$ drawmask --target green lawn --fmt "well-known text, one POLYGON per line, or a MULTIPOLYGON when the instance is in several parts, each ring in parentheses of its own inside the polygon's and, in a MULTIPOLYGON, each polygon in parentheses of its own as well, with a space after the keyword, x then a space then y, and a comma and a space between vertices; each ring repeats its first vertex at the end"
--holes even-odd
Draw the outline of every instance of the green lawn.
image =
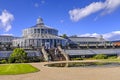
POLYGON ((120 59, 116 59, 118 58, 114 59, 101 59, 101 61, 108 62, 120 62, 120 59))
POLYGON ((40 70, 36 68, 29 64, 7 64, 5 65, 0 65, 0 75, 11 75, 22 74, 36 72, 40 70))

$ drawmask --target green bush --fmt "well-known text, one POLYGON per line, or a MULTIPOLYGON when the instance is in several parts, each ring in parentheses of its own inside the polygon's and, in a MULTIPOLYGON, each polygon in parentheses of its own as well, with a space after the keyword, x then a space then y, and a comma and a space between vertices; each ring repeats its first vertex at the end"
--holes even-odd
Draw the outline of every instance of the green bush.
POLYGON ((15 62, 15 58, 12 56, 10 56, 8 60, 9 63, 14 63, 15 62))
POLYGON ((93 57, 95 59, 107 59, 107 55, 103 54, 98 54, 93 57))
POLYGON ((10 63, 24 63, 24 60, 26 63, 27 58, 27 54, 24 50, 20 48, 15 48, 17 49, 14 49, 13 53, 10 55, 9 60, 10 63))
POLYGON ((83 58, 71 58, 71 60, 83 60, 83 58))
POLYGON ((28 61, 26 62, 37 62, 44 61, 42 59, 36 56, 32 57, 28 57, 28 61))
POLYGON ((118 57, 116 56, 109 56, 108 59, 116 59, 118 57))
POLYGON ((1 60, 0 63, 3 64, 7 63, 7 60, 1 60))

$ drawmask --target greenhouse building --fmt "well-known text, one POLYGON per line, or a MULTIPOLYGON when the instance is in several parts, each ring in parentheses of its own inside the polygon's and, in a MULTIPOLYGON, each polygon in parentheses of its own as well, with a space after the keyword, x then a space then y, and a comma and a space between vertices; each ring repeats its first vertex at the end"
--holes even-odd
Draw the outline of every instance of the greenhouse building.
POLYGON ((65 45, 66 41, 64 38, 58 36, 58 30, 57 30, 53 28, 47 27, 49 26, 44 25, 43 19, 42 18, 38 18, 37 20, 37 24, 36 25, 29 28, 23 30, 23 34, 22 38, 17 39, 13 40, 13 47, 18 47, 26 49, 34 48, 35 49, 42 47, 40 46, 45 46, 45 48, 50 49, 48 48, 53 48, 57 46, 59 44, 63 46, 65 45))

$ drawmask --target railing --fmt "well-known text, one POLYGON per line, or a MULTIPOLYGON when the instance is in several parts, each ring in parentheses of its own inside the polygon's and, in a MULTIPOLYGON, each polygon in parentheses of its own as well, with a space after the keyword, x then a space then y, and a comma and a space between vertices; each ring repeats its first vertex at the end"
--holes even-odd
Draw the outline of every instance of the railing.
POLYGON ((65 50, 64 52, 60 46, 58 46, 58 49, 63 56, 64 56, 67 62, 69 59, 69 58, 67 54, 66 52, 65 54, 65 50))
POLYGON ((42 49, 43 56, 46 62, 47 60, 48 62, 48 54, 43 46, 42 49))

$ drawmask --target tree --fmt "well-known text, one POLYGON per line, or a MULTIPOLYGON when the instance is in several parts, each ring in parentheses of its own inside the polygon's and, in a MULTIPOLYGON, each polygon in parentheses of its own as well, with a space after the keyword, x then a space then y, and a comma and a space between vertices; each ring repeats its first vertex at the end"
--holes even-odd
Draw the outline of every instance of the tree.
POLYGON ((25 49, 17 48, 15 49, 14 49, 13 53, 10 55, 9 60, 10 63, 15 63, 13 62, 17 63, 21 63, 27 61, 27 53, 23 50, 25 49))
POLYGON ((64 34, 60 37, 65 38, 67 38, 67 36, 68 35, 64 34))

